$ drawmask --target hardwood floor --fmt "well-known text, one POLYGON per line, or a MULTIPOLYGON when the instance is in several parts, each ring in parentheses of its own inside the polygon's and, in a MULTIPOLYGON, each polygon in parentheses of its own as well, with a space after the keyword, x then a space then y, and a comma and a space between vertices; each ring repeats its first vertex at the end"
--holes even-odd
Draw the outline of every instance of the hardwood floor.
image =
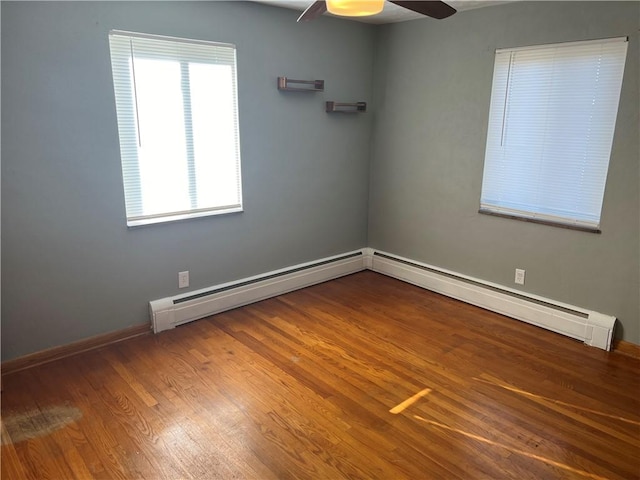
POLYGON ((2 397, 2 479, 63 479, 119 478, 172 479, 192 478, 321 479, 625 479, 640 478, 640 360, 584 346, 575 341, 371 272, 363 272, 228 312, 156 335, 144 336, 5 376, 2 397))

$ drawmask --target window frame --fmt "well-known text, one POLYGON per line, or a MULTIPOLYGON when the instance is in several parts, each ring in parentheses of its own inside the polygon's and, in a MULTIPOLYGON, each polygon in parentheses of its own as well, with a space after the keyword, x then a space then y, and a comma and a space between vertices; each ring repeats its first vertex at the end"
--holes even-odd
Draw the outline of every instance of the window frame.
MULTIPOLYGON (((495 52, 490 104, 479 213, 558 227, 597 233, 601 233, 602 208, 618 112, 628 48, 628 37, 616 37, 612 38, 498 49, 495 52), (590 48, 615 43, 625 43, 615 55, 619 55, 621 61, 615 67, 619 75, 611 83, 613 91, 618 90, 608 107, 613 113, 612 118, 606 118, 610 123, 604 123, 605 128, 610 128, 610 137, 601 143, 606 148, 606 161, 603 155, 596 159, 601 170, 604 166, 604 174, 599 173, 600 188, 590 187, 593 193, 592 202, 600 192, 597 222, 585 217, 589 214, 586 208, 580 212, 575 212, 573 217, 564 212, 561 214, 549 213, 550 207, 532 203, 524 204, 529 210, 516 209, 509 206, 509 201, 502 203, 495 198, 496 191, 509 193, 519 185, 533 186, 535 183, 524 180, 525 168, 521 166, 516 167, 516 180, 512 181, 502 173, 498 174, 496 164, 500 154, 495 153, 508 149, 501 144, 506 136, 509 113, 508 107, 511 100, 511 71, 514 53, 523 52, 530 54, 539 54, 575 47, 572 52, 571 61, 577 56, 578 48, 590 48), (500 55, 510 54, 505 78, 505 56, 500 60, 500 55), (496 139, 500 137, 500 149, 496 148, 496 139), (487 182, 488 175, 493 175, 492 182, 487 182), (487 190, 491 190, 492 198, 488 198, 487 190), (501 183, 500 190, 495 187, 495 183, 501 183), (493 183, 490 188, 486 188, 487 183, 493 183), (500 182, 496 182, 495 178, 501 178, 500 182)), ((554 151, 559 150, 558 143, 542 143, 546 147, 551 147, 554 151)), ((550 96, 557 91, 555 84, 544 91, 550 96)), ((560 212, 563 205, 559 199, 553 206, 560 212)), ((560 109, 549 108, 544 114, 557 113, 560 109)), ((572 177, 572 189, 582 182, 572 177)), ((555 56, 561 57, 565 54, 554 54, 553 62, 557 62, 555 56)), ((569 63, 565 57, 562 67, 566 67, 569 63)), ((511 161, 503 152, 503 161, 511 161)), ((518 153, 512 153, 511 159, 517 158, 518 153)), ((561 191, 557 187, 550 190, 556 192, 561 191)), ((536 185, 544 185, 544 181, 539 181, 536 185)), ((580 101, 587 102, 588 98, 584 97, 580 101)), ((517 160, 513 163, 520 164, 523 160, 517 160)), ((545 163, 540 159, 539 164, 545 163)))
POLYGON ((152 224, 178 221, 193 218, 242 212, 243 205, 239 120, 236 49, 234 44, 116 30, 109 30, 109 41, 118 127, 127 227, 133 227, 152 224), (233 120, 233 159, 227 163, 235 172, 235 190, 237 203, 210 205, 200 208, 194 202, 195 189, 193 184, 198 181, 195 165, 194 143, 192 130, 193 116, 190 96, 193 86, 187 73, 187 84, 181 87, 185 102, 182 107, 184 118, 184 130, 180 133, 185 142, 186 175, 191 208, 144 214, 142 210, 142 183, 140 171, 140 126, 138 114, 138 99, 136 90, 135 65, 135 58, 155 58, 179 62, 182 76, 191 63, 230 66, 231 84, 230 89, 233 120), (134 51, 134 41, 156 42, 158 46, 157 52, 150 47, 145 51, 134 51), (185 57, 167 52, 173 44, 178 52, 186 51, 185 57), (131 49, 130 54, 125 54, 121 42, 129 42, 131 49), (189 91, 185 96, 184 87, 189 91), (188 50, 194 48, 195 53, 188 50))

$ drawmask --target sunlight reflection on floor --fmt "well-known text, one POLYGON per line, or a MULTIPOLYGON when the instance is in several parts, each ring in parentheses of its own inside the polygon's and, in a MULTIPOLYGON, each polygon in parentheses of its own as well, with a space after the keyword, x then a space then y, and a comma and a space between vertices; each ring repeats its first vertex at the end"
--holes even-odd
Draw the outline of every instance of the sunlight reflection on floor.
POLYGON ((537 455, 521 450, 513 448, 498 442, 493 441, 483 437, 458 429, 444 425, 444 424, 426 419, 417 415, 413 415, 414 418, 428 424, 448 431, 457 433, 466 437, 497 447, 504 449, 511 453, 525 456, 545 463, 582 476, 596 480, 607 480, 606 478, 598 475, 574 468, 568 465, 537 455))

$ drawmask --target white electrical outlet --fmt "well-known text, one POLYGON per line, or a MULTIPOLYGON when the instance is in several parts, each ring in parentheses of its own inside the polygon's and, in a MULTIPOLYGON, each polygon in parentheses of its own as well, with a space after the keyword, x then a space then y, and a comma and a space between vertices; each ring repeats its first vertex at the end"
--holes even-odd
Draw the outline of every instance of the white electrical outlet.
POLYGON ((515 269, 515 283, 517 284, 524 285, 525 283, 525 270, 523 269, 515 269))
POLYGON ((189 287, 189 271, 178 272, 178 287, 181 288, 185 288, 189 287))

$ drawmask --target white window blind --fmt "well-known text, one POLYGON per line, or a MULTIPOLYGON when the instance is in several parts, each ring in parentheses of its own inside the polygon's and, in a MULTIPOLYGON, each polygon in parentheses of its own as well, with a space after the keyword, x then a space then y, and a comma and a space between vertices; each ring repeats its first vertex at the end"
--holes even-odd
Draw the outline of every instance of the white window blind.
POLYGON ((132 226, 242 210, 242 202, 235 49, 233 45, 115 31, 111 31, 109 37, 116 104, 126 208, 127 225, 132 226))
POLYGON ((484 212, 568 225, 589 230, 598 230, 617 113, 627 47, 626 37, 611 39, 496 50, 480 210, 484 212))

